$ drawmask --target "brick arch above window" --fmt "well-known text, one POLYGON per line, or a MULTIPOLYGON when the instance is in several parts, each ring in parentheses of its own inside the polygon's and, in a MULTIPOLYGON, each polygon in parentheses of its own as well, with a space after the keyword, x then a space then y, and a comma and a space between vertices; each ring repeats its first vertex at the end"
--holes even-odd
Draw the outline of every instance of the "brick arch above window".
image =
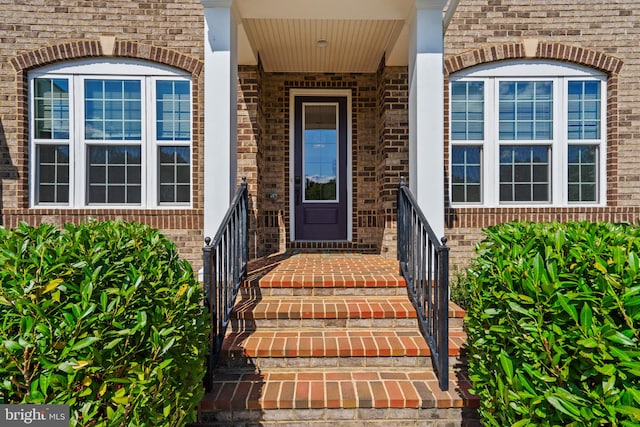
POLYGON ((445 59, 444 68, 447 75, 481 64, 512 59, 541 59, 565 61, 589 67, 606 73, 610 75, 614 75, 619 73, 623 64, 622 60, 609 55, 584 48, 557 43, 539 42, 534 56, 526 56, 524 43, 513 43, 472 50, 445 59))
POLYGON ((139 43, 135 41, 115 41, 113 51, 109 56, 103 51, 102 44, 97 40, 84 40, 82 41, 72 41, 48 46, 23 53, 12 58, 10 62, 15 70, 20 73, 58 62, 95 57, 120 57, 146 60, 174 67, 187 72, 196 77, 202 72, 203 62, 198 59, 167 48, 139 43))

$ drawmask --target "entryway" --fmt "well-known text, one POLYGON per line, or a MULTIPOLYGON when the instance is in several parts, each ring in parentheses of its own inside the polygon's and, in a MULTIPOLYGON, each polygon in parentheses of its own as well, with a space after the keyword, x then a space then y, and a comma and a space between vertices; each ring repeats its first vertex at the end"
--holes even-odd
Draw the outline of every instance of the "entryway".
POLYGON ((349 241, 350 196, 351 192, 350 155, 349 96, 345 91, 323 92, 306 91, 298 92, 292 91, 293 109, 291 156, 293 161, 292 182, 292 195, 293 241, 349 241))

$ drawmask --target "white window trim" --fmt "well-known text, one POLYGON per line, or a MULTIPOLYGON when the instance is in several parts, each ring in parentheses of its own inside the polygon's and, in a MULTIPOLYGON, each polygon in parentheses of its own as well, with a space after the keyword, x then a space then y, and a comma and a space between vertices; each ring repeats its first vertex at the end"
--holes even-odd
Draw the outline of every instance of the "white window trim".
MULTIPOLYGON (((191 109, 190 138, 185 141, 161 141, 157 139, 155 122, 156 110, 155 82, 159 80, 180 80, 189 82, 191 95, 194 92, 190 74, 176 70, 168 66, 142 61, 117 58, 111 59, 82 60, 42 67, 29 74, 29 150, 30 154, 29 169, 29 200, 31 209, 142 209, 146 210, 189 209, 193 207, 194 198, 193 189, 193 107, 191 109), (141 146, 142 167, 141 176, 141 204, 87 204, 86 171, 86 148, 96 142, 85 139, 83 118, 84 114, 84 80, 92 78, 103 79, 129 79, 141 81, 141 100, 142 131, 140 142, 130 142, 141 146), (38 78, 66 78, 69 82, 69 131, 70 135, 68 140, 36 140, 34 122, 34 81, 38 78), (36 202, 37 172, 36 145, 69 145, 69 204, 41 203, 36 202), (189 146, 190 160, 189 203, 159 203, 159 173, 157 153, 159 146, 189 146)), ((117 141, 112 142, 99 142, 100 145, 123 145, 117 141)))
MULTIPOLYGON (((606 207, 607 183, 606 158, 607 148, 607 78, 606 74, 584 67, 572 64, 563 64, 551 61, 504 61, 497 64, 487 64, 459 72, 450 78, 451 83, 458 81, 483 81, 485 86, 484 109, 485 113, 484 130, 484 140, 454 141, 451 137, 451 126, 449 126, 450 154, 453 146, 482 146, 481 155, 481 186, 482 202, 452 202, 452 180, 448 179, 450 205, 457 208, 498 207, 535 208, 548 207, 606 207), (538 145, 549 146, 550 141, 498 141, 498 81, 534 81, 553 81, 553 119, 553 139, 551 143, 551 175, 550 202, 499 202, 499 150, 501 145, 538 145), (592 80, 601 82, 601 132, 599 141, 569 140, 567 136, 567 82, 572 80, 592 80), (592 145, 598 147, 598 183, 597 202, 568 202, 567 174, 568 145, 592 145)), ((449 170, 452 170, 452 155, 449 155, 449 170)), ((448 122, 451 123, 451 110, 448 122)))

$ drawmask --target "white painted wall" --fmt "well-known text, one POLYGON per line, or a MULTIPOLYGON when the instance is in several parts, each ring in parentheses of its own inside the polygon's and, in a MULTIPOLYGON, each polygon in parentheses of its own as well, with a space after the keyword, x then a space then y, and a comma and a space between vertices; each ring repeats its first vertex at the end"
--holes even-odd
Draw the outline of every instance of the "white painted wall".
POLYGON ((204 114, 204 235, 213 238, 225 214, 236 188, 237 154, 237 24, 231 8, 231 1, 202 1, 205 8, 205 41, 204 82, 205 89, 204 114))
POLYGON ((409 120, 410 132, 409 149, 410 187, 434 232, 439 237, 444 236, 444 143, 443 56, 444 52, 442 30, 442 11, 446 0, 416 0, 416 11, 410 22, 409 35, 409 120))

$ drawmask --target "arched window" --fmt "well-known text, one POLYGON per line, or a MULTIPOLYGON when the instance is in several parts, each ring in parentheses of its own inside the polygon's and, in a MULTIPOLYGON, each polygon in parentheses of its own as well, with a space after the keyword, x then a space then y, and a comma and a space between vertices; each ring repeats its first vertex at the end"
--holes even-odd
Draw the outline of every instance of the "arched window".
POLYGON ((450 80, 450 194, 452 205, 513 206, 548 206, 601 205, 606 204, 606 75, 587 68, 558 62, 557 61, 507 61, 480 66, 454 74, 450 80))
POLYGON ((190 75, 165 66, 146 62, 122 59, 93 59, 53 65, 29 73, 30 127, 30 202, 33 207, 130 207, 151 208, 191 205, 192 92, 190 75))

